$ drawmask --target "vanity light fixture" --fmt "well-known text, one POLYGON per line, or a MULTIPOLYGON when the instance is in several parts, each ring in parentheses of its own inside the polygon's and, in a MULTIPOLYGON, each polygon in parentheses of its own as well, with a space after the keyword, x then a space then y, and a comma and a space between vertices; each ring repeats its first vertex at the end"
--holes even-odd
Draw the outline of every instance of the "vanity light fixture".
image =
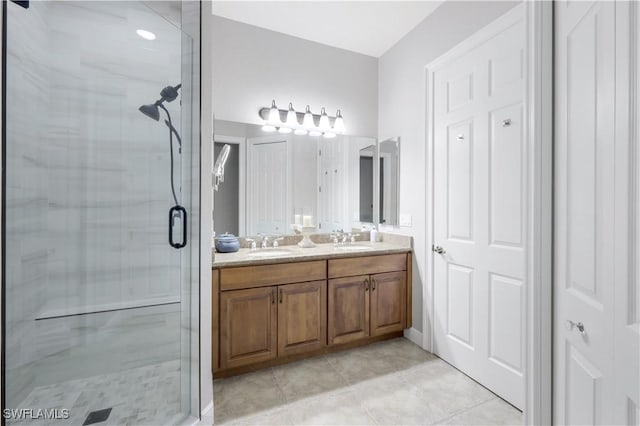
POLYGON ((287 114, 286 122, 286 126, 290 128, 291 129, 295 128, 299 126, 297 119, 296 113, 292 105, 292 103, 289 103, 289 108, 287 114))
POLYGON ((281 123, 280 118, 280 114, 275 102, 275 100, 272 100, 272 104, 270 109, 269 112, 267 123, 273 126, 277 126, 281 123))
POLYGON ((328 116, 324 107, 321 108, 321 113, 319 125, 320 130, 324 132, 329 131, 331 127, 330 125, 328 116))
POLYGON ((265 122, 261 129, 266 132, 272 132, 277 131, 280 133, 287 134, 293 132, 297 135, 323 136, 327 138, 333 138, 340 134, 344 134, 345 130, 343 118, 340 110, 337 111, 336 117, 332 117, 328 116, 324 107, 321 108, 321 114, 313 114, 310 109, 310 105, 307 105, 304 113, 295 111, 291 102, 287 110, 279 110, 276 105, 273 99, 270 107, 264 107, 259 110, 259 116, 265 122), (283 116, 287 119, 282 120, 283 116))
POLYGON ((345 132, 344 121, 339 108, 336 113, 336 116, 333 127, 335 132, 341 134, 345 132))
POLYGON ((313 129, 315 126, 314 119, 312 114, 310 110, 310 106, 308 105, 307 104, 306 109, 303 121, 303 127, 306 129, 313 129))

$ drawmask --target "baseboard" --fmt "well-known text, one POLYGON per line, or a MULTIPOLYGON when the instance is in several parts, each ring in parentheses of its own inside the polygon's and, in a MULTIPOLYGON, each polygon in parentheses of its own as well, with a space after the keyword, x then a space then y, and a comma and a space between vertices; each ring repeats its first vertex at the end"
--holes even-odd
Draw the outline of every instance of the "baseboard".
POLYGON ((413 327, 404 330, 404 337, 411 341, 417 345, 422 348, 423 346, 423 333, 419 331, 413 327))

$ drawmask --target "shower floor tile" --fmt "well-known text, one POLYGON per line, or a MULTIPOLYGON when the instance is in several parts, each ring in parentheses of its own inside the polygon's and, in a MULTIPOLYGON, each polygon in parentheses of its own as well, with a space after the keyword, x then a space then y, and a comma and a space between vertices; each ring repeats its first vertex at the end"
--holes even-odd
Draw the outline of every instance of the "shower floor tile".
POLYGON ((9 420, 6 424, 19 426, 28 425, 82 425, 91 412, 102 410, 108 407, 113 407, 106 421, 94 424, 101 425, 151 425, 168 424, 180 411, 180 362, 176 360, 129 370, 35 388, 17 408, 22 409, 68 409, 69 419, 43 420, 9 420))

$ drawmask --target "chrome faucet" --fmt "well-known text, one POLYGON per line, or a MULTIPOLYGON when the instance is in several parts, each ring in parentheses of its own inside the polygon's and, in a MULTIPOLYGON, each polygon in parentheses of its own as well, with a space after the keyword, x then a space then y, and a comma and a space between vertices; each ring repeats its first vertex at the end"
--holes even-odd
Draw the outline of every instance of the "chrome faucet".
POLYGON ((261 237, 263 238, 262 239, 261 248, 264 249, 268 248, 269 236, 265 235, 261 237))
POLYGON ((250 249, 252 250, 256 250, 257 246, 256 245, 256 241, 254 239, 250 238, 245 238, 245 242, 250 243, 250 249))
POLYGON ((331 240, 334 245, 338 245, 343 239, 343 234, 342 230, 337 230, 335 231, 334 231, 330 234, 331 240))
POLYGON ((279 241, 283 241, 284 239, 284 237, 278 237, 274 239, 272 244, 273 246, 273 248, 275 248, 279 247, 279 241))

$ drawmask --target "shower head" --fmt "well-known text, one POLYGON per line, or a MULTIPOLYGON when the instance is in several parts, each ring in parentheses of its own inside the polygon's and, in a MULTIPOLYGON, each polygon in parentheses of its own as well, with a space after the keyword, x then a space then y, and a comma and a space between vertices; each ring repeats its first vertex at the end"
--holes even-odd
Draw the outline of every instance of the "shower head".
POLYGON ((159 120, 159 110, 157 104, 149 104, 145 105, 142 105, 139 109, 142 113, 158 122, 159 120))
POLYGON ((171 102, 175 100, 179 95, 178 91, 181 87, 181 84, 179 84, 174 87, 170 86, 164 87, 160 93, 161 98, 153 104, 142 105, 139 109, 142 113, 158 122, 160 116, 158 108, 164 102, 171 102))

